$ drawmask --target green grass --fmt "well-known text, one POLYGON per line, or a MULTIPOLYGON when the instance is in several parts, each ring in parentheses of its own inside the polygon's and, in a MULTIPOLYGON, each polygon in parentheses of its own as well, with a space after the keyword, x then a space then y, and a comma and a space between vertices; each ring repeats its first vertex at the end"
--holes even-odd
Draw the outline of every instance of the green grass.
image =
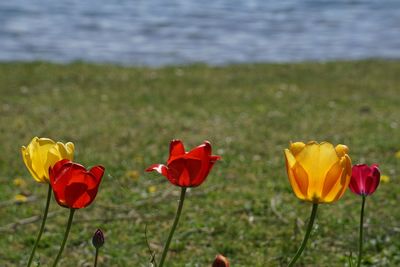
MULTIPOLYGON (((377 191, 366 203, 365 266, 400 266, 399 194, 400 162, 394 155, 400 148, 400 62, 370 60, 355 62, 236 65, 223 67, 210 67, 203 65, 157 68, 136 68, 78 63, 66 65, 43 63, 4 63, 0 65, 0 266, 24 266, 40 226, 40 221, 10 227, 10 224, 42 213, 47 186, 35 183, 24 166, 20 153, 20 146, 28 144, 33 136, 49 137, 56 140, 74 142, 76 149, 75 160, 85 165, 103 164, 107 171, 95 202, 86 209, 78 210, 60 266, 88 266, 92 264, 94 251, 89 240, 98 227, 105 231, 106 245, 101 249, 99 266, 147 266, 149 257, 143 231, 147 223, 150 244, 159 256, 173 219, 180 190, 169 184, 165 178, 152 173, 145 173, 144 169, 152 163, 163 163, 167 159, 169 140, 181 138, 189 149, 206 139, 212 142, 214 153, 223 156, 223 161, 217 163, 204 184, 188 192, 181 219, 165 266, 209 266, 217 252, 230 257, 233 266, 285 266, 300 244, 311 208, 310 204, 299 201, 292 192, 286 176, 283 151, 290 141, 324 140, 348 145, 353 162, 379 163, 382 173, 390 176, 390 182, 381 184, 377 191), (19 204, 8 203, 19 193, 36 197, 35 201, 19 204), (28 185, 20 187, 12 184, 15 177, 22 177, 28 185), (130 173, 137 170, 139 179, 130 173), (149 192, 154 185, 157 192, 149 192)), ((360 198, 348 191, 341 200, 333 204, 320 206, 316 223, 309 243, 298 266, 344 266, 351 251, 356 255, 360 198)), ((54 214, 49 219, 36 255, 40 258, 41 266, 50 266, 59 248, 69 212, 52 201, 50 211, 54 214)))

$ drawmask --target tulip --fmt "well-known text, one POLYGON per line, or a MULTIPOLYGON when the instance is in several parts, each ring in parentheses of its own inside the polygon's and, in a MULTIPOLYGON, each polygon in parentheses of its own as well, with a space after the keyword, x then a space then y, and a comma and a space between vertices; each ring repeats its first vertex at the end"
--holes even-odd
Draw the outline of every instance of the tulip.
POLYGON ((84 166, 67 160, 61 160, 55 164, 53 168, 50 168, 49 175, 50 173, 50 183, 54 193, 55 198, 58 204, 62 206, 70 209, 70 213, 64 237, 58 254, 53 264, 53 267, 57 266, 65 246, 72 224, 74 213, 76 209, 84 208, 91 204, 96 197, 101 180, 104 173, 104 167, 100 166, 95 166, 88 171, 84 166))
MULTIPOLYGON (((49 183, 49 174, 49 168, 53 166, 57 161, 64 159, 72 160, 74 152, 74 144, 70 142, 64 144, 60 142, 56 142, 50 139, 34 137, 26 148, 24 145, 21 149, 22 157, 27 168, 35 180, 40 183, 49 183)), ((30 255, 27 266, 31 266, 37 246, 40 240, 46 223, 51 197, 51 186, 48 184, 48 189, 47 198, 43 215, 40 229, 36 240, 30 255)))
POLYGON ((220 254, 218 254, 215 259, 212 265, 212 267, 228 267, 230 266, 229 262, 227 258, 220 254))
POLYGON ((365 164, 358 164, 353 166, 351 180, 349 186, 350 190, 354 193, 359 195, 366 196, 373 194, 377 188, 379 184, 380 180, 380 172, 377 164, 373 164, 369 166, 365 164))
POLYGON ((49 182, 49 168, 54 166, 55 163, 63 159, 73 160, 74 150, 74 144, 70 142, 64 144, 60 142, 55 143, 52 139, 34 137, 30 143, 27 147, 22 146, 21 150, 23 159, 26 166, 35 180, 42 183, 49 182))
POLYGON ((180 198, 175 218, 161 256, 159 267, 163 266, 169 247, 171 241, 179 220, 183 206, 187 187, 194 187, 198 186, 204 182, 215 162, 221 158, 218 156, 211 155, 211 144, 207 141, 188 152, 185 152, 184 144, 179 140, 173 140, 170 144, 169 158, 166 165, 160 164, 154 164, 145 170, 148 172, 155 171, 166 177, 174 185, 181 187, 181 191, 180 198))
POLYGON ((194 187, 198 186, 204 182, 215 162, 221 158, 218 156, 211 155, 211 144, 207 141, 190 151, 186 153, 183 143, 179 140, 173 140, 170 144, 170 148, 169 157, 166 166, 162 164, 154 164, 145 170, 148 171, 156 171, 166 177, 174 185, 182 187, 194 187))
POLYGON ((92 239, 92 243, 96 250, 95 253, 95 258, 94 267, 97 267, 97 262, 99 250, 99 248, 103 246, 104 244, 104 237, 103 232, 99 229, 97 229, 92 239))
POLYGON ((311 231, 317 212, 318 204, 323 203, 331 203, 341 198, 347 188, 350 181, 351 173, 351 161, 348 155, 348 148, 344 145, 338 145, 335 147, 331 144, 327 142, 318 143, 313 141, 306 144, 301 142, 291 143, 290 148, 284 150, 286 161, 286 167, 289 181, 295 194, 299 199, 313 203, 311 214, 306 233, 301 245, 292 260, 290 261, 289 266, 293 266, 303 251, 305 247, 311 231))
POLYGON ((50 181, 54 194, 55 198, 59 205, 67 208, 76 209, 84 208, 85 207, 92 203, 96 196, 104 171, 104 167, 100 166, 96 166, 87 171, 85 167, 79 164, 66 160, 61 160, 55 164, 53 168, 50 169, 50 181))
POLYGON ((103 246, 104 244, 104 236, 103 232, 99 229, 98 228, 93 236, 92 241, 93 246, 97 249, 103 246))
POLYGON ((285 149, 286 165, 288 177, 293 190, 295 194, 299 199, 315 203, 331 203, 341 198, 347 188, 350 181, 351 173, 351 162, 350 158, 347 154, 348 150, 347 146, 338 145, 334 148, 332 144, 325 142, 319 144, 315 142, 310 142, 306 144, 299 142, 291 144, 289 149, 285 149))
POLYGON ((361 266, 362 255, 363 239, 363 226, 364 212, 366 197, 374 193, 378 186, 380 181, 380 172, 377 164, 373 164, 369 166, 365 164, 358 164, 353 166, 351 180, 349 186, 350 190, 354 193, 358 195, 362 196, 360 216, 359 237, 359 252, 358 257, 357 266, 361 266))

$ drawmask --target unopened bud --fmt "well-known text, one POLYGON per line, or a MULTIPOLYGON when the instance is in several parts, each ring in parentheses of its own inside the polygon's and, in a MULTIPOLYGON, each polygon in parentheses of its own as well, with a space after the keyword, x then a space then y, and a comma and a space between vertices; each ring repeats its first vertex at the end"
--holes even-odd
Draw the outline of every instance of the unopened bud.
POLYGON ((227 258, 220 254, 218 254, 215 259, 212 265, 212 267, 228 267, 230 266, 229 262, 227 258))
POLYGON ((92 241, 93 246, 98 249, 103 246, 105 239, 104 241, 104 236, 102 231, 99 229, 97 229, 93 236, 92 241))

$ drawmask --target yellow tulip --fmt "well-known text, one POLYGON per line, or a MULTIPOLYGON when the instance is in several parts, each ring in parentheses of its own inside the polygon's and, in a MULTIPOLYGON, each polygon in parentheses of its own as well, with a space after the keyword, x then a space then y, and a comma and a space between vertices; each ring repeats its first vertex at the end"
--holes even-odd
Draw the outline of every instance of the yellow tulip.
POLYGON ((55 142, 51 139, 34 137, 30 143, 27 147, 22 146, 21 150, 23 159, 26 166, 35 180, 42 183, 49 182, 49 168, 54 166, 53 165, 57 162, 63 159, 73 160, 74 144, 70 142, 64 144, 60 142, 55 142))
POLYGON ((299 199, 315 203, 331 203, 341 198, 348 186, 350 181, 352 168, 351 167, 351 160, 348 154, 348 147, 340 144, 335 147, 331 144, 327 142, 318 143, 313 141, 306 144, 299 142, 291 143, 290 148, 285 150, 286 164, 287 172, 291 186, 295 194, 299 199))

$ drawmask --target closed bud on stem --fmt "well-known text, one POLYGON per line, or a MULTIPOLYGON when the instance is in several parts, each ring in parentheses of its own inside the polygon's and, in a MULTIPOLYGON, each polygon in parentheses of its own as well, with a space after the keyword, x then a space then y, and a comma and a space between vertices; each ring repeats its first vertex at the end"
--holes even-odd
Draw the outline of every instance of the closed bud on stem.
POLYGON ((92 241, 93 246, 97 249, 98 249, 103 246, 105 239, 104 241, 104 236, 102 231, 99 229, 97 229, 93 236, 92 241))

